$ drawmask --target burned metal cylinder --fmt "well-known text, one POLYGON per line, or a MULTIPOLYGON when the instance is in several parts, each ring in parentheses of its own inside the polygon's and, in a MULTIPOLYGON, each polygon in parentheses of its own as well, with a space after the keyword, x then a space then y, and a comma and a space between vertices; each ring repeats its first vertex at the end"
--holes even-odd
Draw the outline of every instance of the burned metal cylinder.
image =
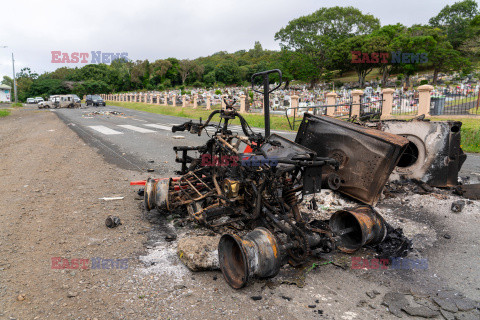
POLYGON ((275 276, 279 271, 283 263, 283 259, 279 245, 273 234, 267 229, 261 227, 253 230, 242 238, 236 235, 225 234, 221 237, 218 248, 219 260, 221 270, 225 279, 230 286, 236 289, 242 288, 247 284, 249 280, 255 277, 260 278, 266 278, 275 276))
POLYGON ((384 219, 372 208, 368 206, 361 206, 348 210, 341 210, 334 213, 330 219, 329 225, 334 235, 338 238, 337 242, 337 246, 342 252, 351 253, 367 244, 374 244, 382 242, 385 238, 387 233, 387 230, 384 219))
POLYGON ((145 209, 149 211, 156 208, 160 210, 168 210, 168 195, 170 184, 170 179, 166 179, 156 180, 149 177, 145 185, 144 196, 145 209))
POLYGON ((413 179, 422 181, 432 186, 439 187, 457 186, 458 174, 466 158, 461 148, 461 129, 462 123, 458 121, 443 121, 439 122, 421 121, 416 120, 412 121, 388 120, 381 123, 379 127, 383 131, 403 136, 409 140, 408 146, 398 163, 390 178, 392 180, 396 180, 402 177, 408 179, 413 179))

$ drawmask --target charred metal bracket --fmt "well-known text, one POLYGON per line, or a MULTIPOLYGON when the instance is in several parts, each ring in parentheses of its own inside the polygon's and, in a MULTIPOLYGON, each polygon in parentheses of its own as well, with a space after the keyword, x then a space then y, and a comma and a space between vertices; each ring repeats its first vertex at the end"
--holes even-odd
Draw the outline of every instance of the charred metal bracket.
POLYGON ((202 147, 196 146, 197 147, 189 146, 177 146, 173 147, 173 149, 176 153, 176 157, 175 162, 180 163, 182 164, 180 172, 179 170, 174 173, 182 175, 188 172, 188 169, 187 164, 191 163, 195 159, 188 155, 188 151, 197 151, 202 147), (182 154, 181 159, 178 155, 178 152, 182 152, 182 154))
POLYGON ((335 159, 339 164, 338 172, 329 167, 324 167, 323 174, 327 177, 331 174, 336 174, 339 179, 332 180, 340 192, 350 196, 366 204, 373 205, 378 201, 381 192, 391 173, 397 164, 409 141, 403 137, 373 129, 367 128, 344 121, 325 116, 318 116, 306 113, 298 131, 295 142, 316 152, 318 157, 326 157, 335 159))
POLYGON ((408 179, 412 179, 421 181, 435 187, 449 187, 458 185, 458 174, 466 158, 466 156, 460 146, 461 127, 462 123, 458 121, 441 121, 437 122, 416 120, 411 121, 391 120, 386 120, 379 123, 378 128, 385 132, 391 133, 405 137, 409 142, 404 154, 401 157, 395 169, 392 174, 391 179, 396 180, 402 177, 408 179))
POLYGON ((316 152, 308 148, 276 134, 272 134, 261 148, 262 151, 270 158, 276 159, 279 163, 279 168, 285 170, 293 170, 294 168, 303 167, 303 186, 302 193, 306 195, 320 192, 322 185, 322 166, 328 164, 338 168, 338 162, 332 158, 318 158, 316 152))

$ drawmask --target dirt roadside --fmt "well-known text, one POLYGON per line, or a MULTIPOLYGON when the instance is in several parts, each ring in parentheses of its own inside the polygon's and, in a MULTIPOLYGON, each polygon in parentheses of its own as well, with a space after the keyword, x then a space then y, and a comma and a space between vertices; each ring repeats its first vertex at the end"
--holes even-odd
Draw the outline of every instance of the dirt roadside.
MULTIPOLYGON (((443 284, 464 292, 474 300, 480 296, 478 269, 479 246, 477 229, 480 213, 478 202, 468 205, 461 216, 449 214, 451 198, 414 197, 405 204, 402 199, 390 199, 379 206, 389 222, 406 225, 410 236, 417 239, 414 243, 427 243, 417 255, 429 258, 429 271, 417 270, 349 270, 350 256, 337 256, 334 263, 324 265, 298 278, 288 267, 273 281, 259 281, 240 291, 233 290, 224 282, 219 271, 192 273, 176 259, 176 242, 165 242, 163 238, 168 227, 164 220, 149 222, 133 189, 127 183, 132 179, 144 179, 148 174, 124 171, 105 162, 99 154, 89 147, 50 111, 15 110, 12 115, 0 120, 0 319, 264 319, 396 319, 382 304, 382 296, 391 291, 406 292, 417 285, 436 291, 443 284), (72 259, 91 259, 87 269, 51 269, 53 257, 72 259), (128 268, 91 269, 93 258, 114 259, 128 259, 128 268), (104 219, 111 214, 121 218, 123 225, 113 229, 105 228, 104 219), (105 201, 98 198, 124 195, 124 200, 105 201), (452 242, 443 238, 446 233, 450 234, 452 242), (456 268, 459 261, 464 265, 460 271, 456 268), (365 293, 378 292, 371 297, 365 293)), ((183 230, 179 238, 195 231, 183 230)))
POLYGON ((127 288, 123 288, 137 263, 135 258, 143 249, 144 233, 149 225, 141 219, 141 212, 127 181, 129 174, 106 164, 98 154, 87 146, 51 112, 15 110, 11 116, 0 120, 0 191, 0 318, 37 319, 115 318, 119 313, 127 288), (72 259, 90 259, 90 268, 92 258, 115 259, 129 258, 127 269, 90 269, 60 270, 52 268, 52 257, 72 259), (110 214, 121 217, 123 225, 116 229, 105 228, 104 220, 110 214), (98 198, 114 196, 125 196, 124 200, 106 202, 98 198))

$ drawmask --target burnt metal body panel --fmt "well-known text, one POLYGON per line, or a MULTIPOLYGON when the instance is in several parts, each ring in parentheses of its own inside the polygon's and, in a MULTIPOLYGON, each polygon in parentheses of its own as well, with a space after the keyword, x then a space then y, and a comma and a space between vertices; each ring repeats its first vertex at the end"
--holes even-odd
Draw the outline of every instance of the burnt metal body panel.
POLYGON ((348 195, 364 203, 372 205, 376 204, 383 188, 408 143, 407 139, 396 135, 368 128, 326 116, 317 116, 306 113, 298 131, 295 142, 315 151, 318 157, 328 157, 336 159, 340 164, 338 172, 329 167, 324 167, 324 174, 336 173, 341 179, 341 185, 337 190, 342 193, 348 195))
POLYGON ((456 193, 468 199, 476 200, 480 200, 480 184, 472 184, 468 185, 460 185, 455 188, 456 193))
POLYGON ((419 180, 435 187, 441 187, 456 186, 458 183, 458 173, 464 163, 466 156, 460 147, 460 131, 462 123, 458 121, 443 121, 439 122, 421 121, 411 121, 389 120, 391 121, 381 121, 380 128, 383 131, 403 136, 410 141, 408 150, 402 157, 398 165, 395 169, 392 175, 391 179, 395 180, 401 177, 408 179, 412 179, 419 180))

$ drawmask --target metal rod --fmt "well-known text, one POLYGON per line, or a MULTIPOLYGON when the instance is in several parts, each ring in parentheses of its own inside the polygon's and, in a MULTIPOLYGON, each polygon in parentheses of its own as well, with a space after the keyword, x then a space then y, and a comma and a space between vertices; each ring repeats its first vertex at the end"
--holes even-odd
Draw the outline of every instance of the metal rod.
POLYGON ((17 103, 17 90, 16 81, 15 68, 14 63, 15 59, 14 61, 14 55, 12 51, 12 57, 13 73, 14 90, 14 93, 15 103, 17 103))
POLYGON ((264 78, 264 112, 265 132, 265 138, 268 138, 270 135, 270 120, 269 99, 269 75, 265 73, 264 78))

